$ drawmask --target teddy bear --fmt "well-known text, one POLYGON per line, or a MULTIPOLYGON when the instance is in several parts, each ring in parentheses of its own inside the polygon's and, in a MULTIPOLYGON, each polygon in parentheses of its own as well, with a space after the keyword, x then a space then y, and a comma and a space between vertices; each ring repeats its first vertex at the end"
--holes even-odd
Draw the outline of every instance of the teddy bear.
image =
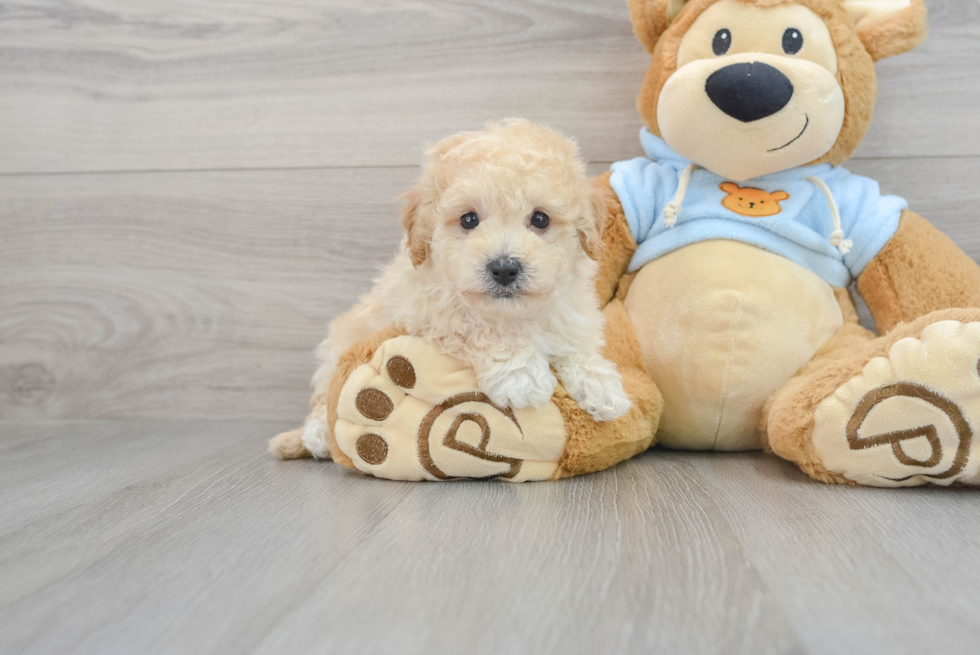
MULTIPOLYGON (((396 325, 369 337, 346 353, 332 380, 315 389, 310 412, 332 427, 330 442, 334 461, 375 477, 405 480, 497 479, 512 481, 550 480, 599 471, 643 452, 655 443, 670 449, 732 451, 766 449, 826 483, 891 487, 980 483, 980 442, 972 431, 980 416, 980 266, 897 196, 883 194, 877 183, 843 169, 869 128, 876 97, 875 61, 911 50, 927 35, 923 0, 628 0, 635 34, 652 57, 638 100, 644 156, 617 163, 596 181, 609 200, 596 285, 607 323, 605 355, 619 366, 633 408, 617 421, 596 423, 559 386, 546 407, 510 411, 480 398, 472 371, 396 325), (878 336, 860 325, 853 294, 861 295, 875 320, 878 336)), ((276 436, 269 449, 283 458, 308 456, 298 430, 276 436)))

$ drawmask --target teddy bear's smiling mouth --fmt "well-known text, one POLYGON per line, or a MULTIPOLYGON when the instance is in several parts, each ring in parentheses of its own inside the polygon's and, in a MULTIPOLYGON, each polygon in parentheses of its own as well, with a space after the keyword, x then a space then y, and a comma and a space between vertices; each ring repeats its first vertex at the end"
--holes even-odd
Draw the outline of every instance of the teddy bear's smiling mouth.
POLYGON ((806 114, 806 122, 801 132, 793 139, 789 142, 782 146, 770 150, 767 152, 776 152, 784 149, 788 147, 800 139, 809 127, 809 118, 806 114))

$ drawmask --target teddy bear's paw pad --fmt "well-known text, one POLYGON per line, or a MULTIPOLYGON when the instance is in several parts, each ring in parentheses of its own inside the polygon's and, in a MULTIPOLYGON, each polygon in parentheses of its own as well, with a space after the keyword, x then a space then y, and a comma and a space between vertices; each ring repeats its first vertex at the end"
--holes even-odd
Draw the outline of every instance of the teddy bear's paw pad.
POLYGON ((341 391, 334 434, 338 446, 358 470, 380 478, 402 480, 500 479, 514 482, 549 479, 556 472, 567 438, 563 417, 553 401, 540 408, 513 410, 495 404, 478 389, 475 374, 468 366, 440 352, 437 347, 418 337, 402 336, 383 343, 370 362, 354 370, 341 391))
POLYGON ((858 483, 873 486, 900 486, 968 484, 980 484, 980 367, 980 323, 941 321, 927 327, 919 338, 908 338, 897 341, 886 356, 872 359, 857 376, 851 379, 816 407, 813 443, 826 468, 858 483))

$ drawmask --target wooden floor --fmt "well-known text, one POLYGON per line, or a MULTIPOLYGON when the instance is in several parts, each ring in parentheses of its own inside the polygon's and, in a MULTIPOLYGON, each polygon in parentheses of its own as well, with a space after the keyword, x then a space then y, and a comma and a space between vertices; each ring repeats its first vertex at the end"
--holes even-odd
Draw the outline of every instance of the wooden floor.
POLYGON ((601 474, 554 483, 517 485, 478 483, 418 484, 371 480, 328 462, 278 462, 264 455, 264 440, 284 424, 221 421, 4 423, 0 428, 0 650, 4 653, 710 653, 976 653, 980 638, 980 520, 975 492, 963 490, 883 490, 830 487, 809 481, 792 466, 762 454, 716 455, 653 452, 601 474))
MULTIPOLYGON (((889 491, 824 487, 770 456, 649 453, 603 474, 551 484, 406 484, 368 480, 329 463, 275 461, 265 453, 265 439, 303 419, 314 348, 328 321, 353 302, 399 241, 397 195, 413 183, 422 142, 513 114, 545 122, 578 138, 594 172, 640 154, 635 100, 649 59, 633 36, 622 0, 12 0, 0 3, 0 653, 570 653, 977 653, 980 648, 980 514, 976 492, 956 490, 889 491)), ((980 0, 928 0, 932 37, 916 52, 879 63, 879 107, 868 137, 847 167, 908 198, 913 207, 980 259, 980 0)))

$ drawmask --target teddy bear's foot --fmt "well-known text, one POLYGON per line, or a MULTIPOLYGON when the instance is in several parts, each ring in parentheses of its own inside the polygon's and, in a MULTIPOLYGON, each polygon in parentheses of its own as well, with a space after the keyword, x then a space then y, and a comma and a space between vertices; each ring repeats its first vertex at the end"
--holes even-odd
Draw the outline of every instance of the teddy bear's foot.
POLYGON ((347 456, 357 470, 381 478, 400 480, 500 479, 514 482, 549 479, 556 474, 567 440, 564 418, 553 400, 539 408, 513 410, 496 405, 478 389, 473 370, 439 351, 435 346, 418 337, 400 336, 382 343, 370 361, 354 370, 340 391, 334 435, 337 449, 347 456))
MULTIPOLYGON (((951 312, 941 312, 908 325, 899 327, 887 337, 866 342, 871 354, 859 358, 847 379, 832 380, 845 370, 834 366, 801 381, 813 390, 831 382, 835 387, 829 395, 813 397, 811 446, 795 449, 782 428, 794 401, 791 395, 776 399, 770 421, 770 440, 774 451, 807 466, 823 469, 826 475, 815 475, 871 486, 896 486, 980 484, 980 393, 980 310, 954 310, 957 314, 976 315, 974 321, 938 320, 951 312)), ((806 394, 797 393, 796 403, 806 394)))

